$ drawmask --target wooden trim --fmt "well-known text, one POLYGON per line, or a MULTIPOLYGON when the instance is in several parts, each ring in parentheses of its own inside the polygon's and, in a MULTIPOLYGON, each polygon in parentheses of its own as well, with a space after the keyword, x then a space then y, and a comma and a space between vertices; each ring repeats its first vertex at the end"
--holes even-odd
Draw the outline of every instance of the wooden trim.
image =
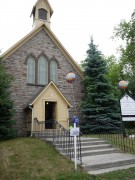
POLYGON ((56 90, 64 100, 68 105, 69 107, 73 107, 72 106, 68 101, 59 90, 55 84, 51 81, 43 90, 44 91, 40 91, 42 92, 29 104, 32 104, 33 105, 38 99, 46 90, 50 85, 53 85, 54 86, 56 90))

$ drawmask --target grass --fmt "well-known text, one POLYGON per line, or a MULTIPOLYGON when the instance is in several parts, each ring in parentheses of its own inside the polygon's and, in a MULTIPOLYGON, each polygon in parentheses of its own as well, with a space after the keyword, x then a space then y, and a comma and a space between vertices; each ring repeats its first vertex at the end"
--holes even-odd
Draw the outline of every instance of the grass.
POLYGON ((95 176, 96 175, 89 175, 85 172, 83 170, 79 165, 78 167, 78 171, 74 173, 74 163, 69 160, 68 158, 64 157, 57 152, 51 145, 39 140, 32 138, 19 138, 15 139, 6 141, 0 141, 0 180, 117 180, 121 179, 126 180, 135 180, 135 168, 131 168, 127 170, 113 172, 95 176))
MULTIPOLYGON (((56 179, 56 177, 64 173, 71 174, 74 172, 74 164, 68 159, 61 155, 50 145, 42 141, 36 139, 30 138, 18 138, 13 140, 5 141, 0 142, 0 164, 1 162, 0 169, 0 180, 15 180, 13 179, 22 180, 41 180, 43 179, 47 180, 51 180, 56 179)), ((78 167, 81 174, 80 176, 87 176, 87 174, 83 172, 82 168, 78 167)))

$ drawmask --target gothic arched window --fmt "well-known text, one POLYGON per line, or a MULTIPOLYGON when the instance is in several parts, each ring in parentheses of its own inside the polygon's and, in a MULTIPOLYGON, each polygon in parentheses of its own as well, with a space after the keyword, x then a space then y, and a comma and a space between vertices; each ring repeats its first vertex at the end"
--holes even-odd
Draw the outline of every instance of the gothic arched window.
POLYGON ((58 80, 58 66, 56 61, 54 60, 52 60, 50 64, 50 80, 57 84, 58 80))
POLYGON ((42 9, 38 9, 38 15, 39 19, 47 20, 47 11, 45 9, 41 8, 42 9))
POLYGON ((38 61, 38 84, 40 84, 44 85, 48 83, 48 63, 45 57, 46 56, 41 56, 38 61))
POLYGON ((27 61, 27 82, 30 83, 34 84, 35 82, 35 61, 33 57, 29 57, 27 61))

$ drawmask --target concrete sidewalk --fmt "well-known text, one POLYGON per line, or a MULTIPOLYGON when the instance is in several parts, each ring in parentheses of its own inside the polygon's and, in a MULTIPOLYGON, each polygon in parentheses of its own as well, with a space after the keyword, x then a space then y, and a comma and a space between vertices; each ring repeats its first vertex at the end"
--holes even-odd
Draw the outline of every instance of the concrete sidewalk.
POLYGON ((112 145, 107 143, 107 142, 97 138, 82 138, 82 161, 84 169, 90 174, 99 174, 112 171, 130 168, 131 167, 135 167, 135 155, 124 153, 117 148, 112 147, 112 145))

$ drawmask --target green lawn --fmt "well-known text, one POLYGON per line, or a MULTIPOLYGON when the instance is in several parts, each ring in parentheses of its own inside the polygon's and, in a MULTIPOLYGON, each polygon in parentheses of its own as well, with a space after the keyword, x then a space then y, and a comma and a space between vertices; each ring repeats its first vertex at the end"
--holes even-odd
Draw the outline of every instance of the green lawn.
POLYGON ((6 141, 0 141, 0 180, 120 180, 135 180, 135 168, 133 168, 123 171, 117 171, 112 173, 108 173, 101 175, 96 176, 92 175, 88 175, 81 167, 78 167, 78 172, 74 172, 74 163, 72 162, 68 159, 59 154, 52 146, 42 141, 32 138, 19 138, 15 139, 6 141))

